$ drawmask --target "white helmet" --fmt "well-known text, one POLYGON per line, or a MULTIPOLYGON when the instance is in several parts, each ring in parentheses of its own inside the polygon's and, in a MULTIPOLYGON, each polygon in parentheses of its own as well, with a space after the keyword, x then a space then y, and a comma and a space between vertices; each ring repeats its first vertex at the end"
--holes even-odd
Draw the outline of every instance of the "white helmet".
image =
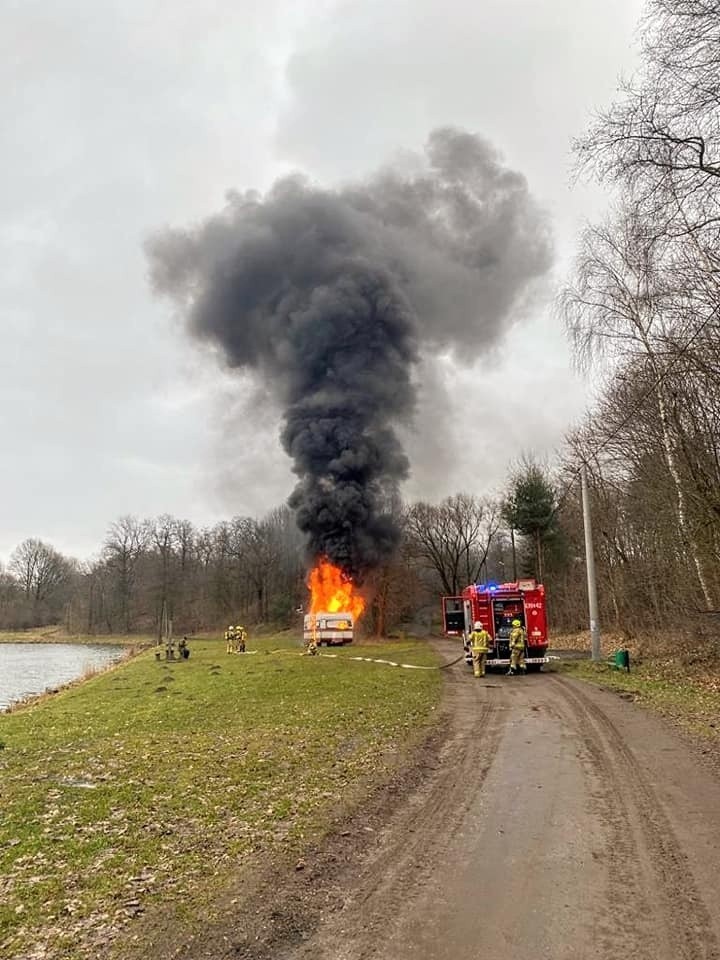
POLYGON ((482 624, 480 621, 476 621, 473 626, 473 629, 477 631, 482 630, 482 624))

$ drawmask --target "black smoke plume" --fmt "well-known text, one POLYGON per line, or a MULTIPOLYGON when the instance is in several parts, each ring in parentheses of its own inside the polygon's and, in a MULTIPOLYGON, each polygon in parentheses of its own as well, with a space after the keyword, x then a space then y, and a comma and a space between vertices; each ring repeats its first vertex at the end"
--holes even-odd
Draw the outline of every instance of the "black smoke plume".
POLYGON ((546 220, 530 196, 524 176, 504 168, 494 150, 480 138, 449 128, 431 134, 424 159, 410 174, 387 169, 365 182, 334 190, 318 188, 299 177, 284 178, 263 197, 254 192, 229 195, 226 208, 194 229, 165 231, 147 243, 154 287, 180 304, 192 335, 220 348, 228 366, 257 373, 282 405, 284 423, 281 438, 299 481, 289 501, 306 536, 311 560, 325 556, 358 579, 392 553, 398 537, 396 526, 384 507, 410 469, 394 428, 412 417, 417 387, 412 378, 420 356, 436 349, 476 355, 492 347, 534 281, 551 266, 551 247, 546 220))

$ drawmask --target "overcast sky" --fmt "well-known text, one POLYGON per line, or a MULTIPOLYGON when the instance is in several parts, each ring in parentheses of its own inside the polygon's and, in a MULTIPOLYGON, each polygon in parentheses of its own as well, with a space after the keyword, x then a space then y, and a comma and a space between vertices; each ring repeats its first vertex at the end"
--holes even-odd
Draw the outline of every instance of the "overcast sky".
MULTIPOLYGON (((38 536, 81 558, 97 551, 109 522, 125 512, 146 516, 167 512, 204 524, 239 513, 260 513, 284 499, 294 482, 278 442, 275 415, 242 415, 250 387, 225 374, 185 336, 166 303, 152 299, 142 243, 160 225, 184 226, 222 207, 227 189, 267 188, 278 175, 298 168, 324 186, 362 177, 407 150, 420 150, 431 128, 452 123, 492 140, 510 166, 523 172, 553 221, 557 252, 554 282, 563 277, 582 220, 600 214, 605 198, 597 189, 570 187, 570 145, 592 114, 612 96, 620 73, 632 70, 640 0, 163 0, 1 0, 0 81, 3 174, 0 183, 0 412, 2 435, 0 557, 27 536, 38 536)), ((551 455, 586 402, 585 386, 572 371, 569 349, 545 302, 514 325, 498 354, 473 358, 459 371, 444 363, 433 373, 449 384, 455 410, 440 422, 421 410, 420 423, 434 425, 407 438, 414 469, 407 496, 440 497, 459 489, 481 491, 500 484, 509 461, 525 450, 551 455)))

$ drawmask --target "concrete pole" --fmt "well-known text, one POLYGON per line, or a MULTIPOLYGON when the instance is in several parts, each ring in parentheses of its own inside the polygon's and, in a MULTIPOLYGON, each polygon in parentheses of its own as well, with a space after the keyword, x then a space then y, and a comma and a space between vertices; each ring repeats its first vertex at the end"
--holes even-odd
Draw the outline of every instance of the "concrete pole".
POLYGON ((594 552, 587 480, 586 466, 583 462, 581 469, 581 483, 585 544, 588 595, 591 641, 591 655, 593 661, 599 661, 601 657, 600 630, 597 591, 594 552))

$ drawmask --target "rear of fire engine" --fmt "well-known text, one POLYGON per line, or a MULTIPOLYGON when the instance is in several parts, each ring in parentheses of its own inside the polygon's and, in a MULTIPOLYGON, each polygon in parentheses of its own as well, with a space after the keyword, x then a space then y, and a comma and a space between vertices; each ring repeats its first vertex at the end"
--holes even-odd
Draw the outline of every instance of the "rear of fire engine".
POLYGON ((510 663, 509 639, 513 621, 518 619, 527 633, 526 662, 529 671, 539 671, 547 660, 547 622, 544 586, 531 579, 522 579, 515 582, 500 584, 476 584, 466 587, 460 596, 443 598, 443 620, 445 636, 463 638, 467 663, 471 662, 469 639, 475 622, 480 622, 492 639, 487 659, 487 667, 507 667, 510 663))

